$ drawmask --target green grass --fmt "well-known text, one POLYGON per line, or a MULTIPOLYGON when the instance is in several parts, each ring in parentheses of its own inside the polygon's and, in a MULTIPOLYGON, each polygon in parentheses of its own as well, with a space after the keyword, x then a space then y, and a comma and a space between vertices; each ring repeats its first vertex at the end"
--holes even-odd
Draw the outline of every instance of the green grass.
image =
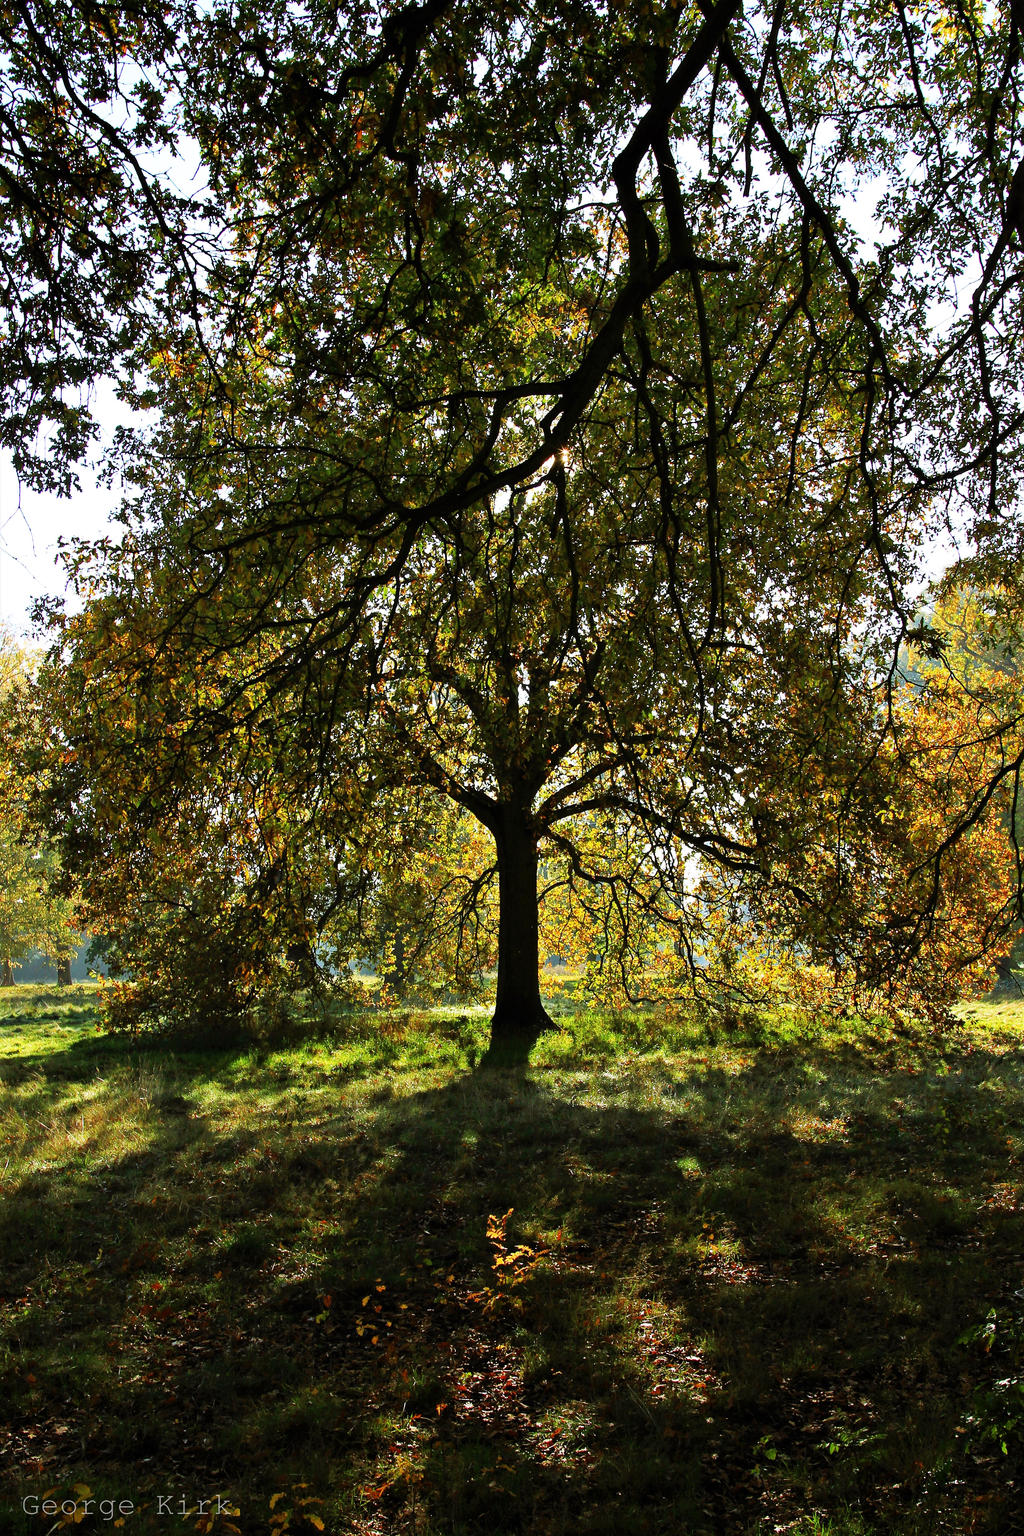
POLYGON ((97 1035, 90 990, 17 987, 1 997, 0 1402, 6 1404, 0 1526, 13 1532, 49 1532, 62 1517, 22 1514, 24 1497, 97 1501, 83 1527, 143 1534, 206 1529, 345 1533, 686 1533, 733 1536, 898 1536, 1022 1531, 1022 1428, 1004 1405, 1020 1364, 1015 1318, 1023 1312, 1024 1007, 979 1005, 952 1037, 770 1020, 725 1036, 658 1015, 566 1015, 523 1072, 479 1072, 487 1021, 476 1011, 352 1015, 330 1037, 285 1049, 171 1053, 97 1035), (105 1500, 131 1500, 132 1514, 107 1518, 105 1500))

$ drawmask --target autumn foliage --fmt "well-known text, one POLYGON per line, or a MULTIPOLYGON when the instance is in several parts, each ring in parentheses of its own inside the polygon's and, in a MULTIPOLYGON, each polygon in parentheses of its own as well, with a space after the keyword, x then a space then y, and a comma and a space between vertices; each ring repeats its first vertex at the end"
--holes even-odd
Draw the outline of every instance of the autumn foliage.
POLYGON ((1003 683, 975 687, 942 665, 941 621, 918 621, 928 545, 951 529, 972 558, 976 589, 1009 590, 1022 553, 1014 512, 1024 454, 1021 401, 1020 7, 698 4, 562 0, 544 17, 518 4, 343 5, 300 15, 288 5, 155 6, 140 0, 119 20, 88 4, 39 25, 18 10, 0 20, 11 93, 0 104, 7 308, 0 376, 14 406, 1 435, 37 483, 68 483, 93 421, 67 390, 104 367, 139 416, 112 444, 106 467, 125 489, 117 536, 68 554, 85 612, 55 621, 48 807, 133 1006, 149 1018, 240 1018, 296 984, 354 986, 353 965, 375 967, 387 988, 495 985, 494 1048, 522 1058, 551 1023, 537 980, 548 954, 614 998, 703 992, 715 1007, 776 981, 887 1007, 940 1009, 998 947, 1022 882, 1014 856, 1017 709, 1003 683), (195 963, 182 991, 175 936, 195 963), (110 325, 97 326, 91 291, 110 305, 110 325), (175 144, 199 166, 165 165, 175 144))

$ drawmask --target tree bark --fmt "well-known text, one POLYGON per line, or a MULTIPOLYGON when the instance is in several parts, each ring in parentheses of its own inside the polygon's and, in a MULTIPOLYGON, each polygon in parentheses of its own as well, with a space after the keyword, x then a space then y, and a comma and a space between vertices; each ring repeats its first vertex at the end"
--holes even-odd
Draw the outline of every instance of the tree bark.
POLYGON ((14 982, 12 961, 8 958, 5 958, 2 963, 2 975, 0 975, 0 986, 6 987, 13 986, 14 982))
POLYGON ((57 961, 57 981, 60 986, 70 985, 72 981, 72 971, 71 967, 72 963, 70 958, 68 958, 57 961))
POLYGON ((393 965, 384 973, 383 981, 388 990, 399 997, 404 997, 409 979, 405 943, 405 929, 400 924, 394 931, 393 954, 393 965))
POLYGON ((554 1026, 541 1001, 539 981, 538 866, 537 836, 528 812, 519 804, 499 804, 492 829, 496 844, 499 882, 499 930, 497 988, 487 1063, 524 1060, 542 1032, 554 1026))
POLYGON ((311 946, 306 939, 290 941, 286 949, 286 960, 300 985, 309 986, 313 984, 316 974, 315 957, 311 946))

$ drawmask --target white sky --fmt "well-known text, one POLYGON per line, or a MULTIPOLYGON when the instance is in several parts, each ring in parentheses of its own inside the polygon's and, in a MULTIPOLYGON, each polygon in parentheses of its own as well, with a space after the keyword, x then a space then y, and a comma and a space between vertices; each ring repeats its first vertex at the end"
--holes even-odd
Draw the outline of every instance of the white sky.
POLYGON ((87 471, 81 473, 82 490, 68 500, 39 494, 20 484, 6 455, 0 461, 0 623, 17 636, 29 637, 31 633, 30 609, 39 596, 64 594, 67 580, 57 558, 59 538, 75 536, 90 538, 102 536, 112 504, 112 492, 97 486, 87 471))
MULTIPOLYGON (((8 455, 0 453, 0 624, 19 637, 31 638, 31 608, 38 597, 66 595, 66 575, 58 559, 58 540, 74 538, 97 539, 109 533, 109 516, 119 508, 120 490, 97 484, 95 476, 87 467, 79 467, 80 489, 67 498, 39 494, 19 483, 8 455)), ((101 440, 92 447, 91 460, 96 463, 118 424, 130 424, 134 415, 117 399, 112 381, 102 380, 94 387, 92 404, 101 429, 101 440)))

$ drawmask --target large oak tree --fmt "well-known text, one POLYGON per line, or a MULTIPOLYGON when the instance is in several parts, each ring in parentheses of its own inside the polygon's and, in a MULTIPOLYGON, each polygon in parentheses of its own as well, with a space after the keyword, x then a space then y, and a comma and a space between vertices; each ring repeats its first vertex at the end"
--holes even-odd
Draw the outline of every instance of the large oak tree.
MULTIPOLYGON (((863 3, 673 5, 564 3, 546 9, 431 1, 421 6, 68 7, 13 7, 4 23, 13 83, 4 104, 8 270, 32 272, 32 325, 11 326, 3 369, 24 403, 11 434, 63 409, 64 375, 40 364, 75 345, 94 368, 122 352, 126 394, 159 412, 159 426, 121 450, 138 489, 131 542, 104 575, 123 616, 144 607, 178 673, 227 653, 248 659, 246 675, 213 699, 182 687, 179 730, 200 742, 268 720, 284 698, 304 701, 309 771, 324 773, 353 740, 467 805, 496 837, 505 929, 496 1028, 528 1038, 542 1020, 532 979, 536 844, 545 835, 578 872, 570 813, 642 822, 655 860, 697 853, 759 889, 789 892, 781 919, 816 943, 871 930, 845 905, 860 837, 879 824, 901 746, 892 706, 898 649, 912 628, 916 553, 938 524, 953 523, 995 564, 1018 559, 1022 220, 1020 8, 863 3), (123 323, 100 328, 72 285, 94 270, 123 323), (153 148, 173 141, 201 167, 187 198, 153 148), (68 260, 47 266, 38 253, 53 229, 68 239, 68 260), (57 120, 79 158, 48 152, 57 120)), ((1012 749, 977 794, 954 807, 933 851, 949 852, 1021 762, 1012 749)), ((887 955, 906 964, 937 906, 939 886, 910 881, 922 898, 887 955)), ((117 645, 119 675, 144 698, 154 645, 117 645)), ((156 760, 164 709, 138 721, 138 751, 156 760)))

